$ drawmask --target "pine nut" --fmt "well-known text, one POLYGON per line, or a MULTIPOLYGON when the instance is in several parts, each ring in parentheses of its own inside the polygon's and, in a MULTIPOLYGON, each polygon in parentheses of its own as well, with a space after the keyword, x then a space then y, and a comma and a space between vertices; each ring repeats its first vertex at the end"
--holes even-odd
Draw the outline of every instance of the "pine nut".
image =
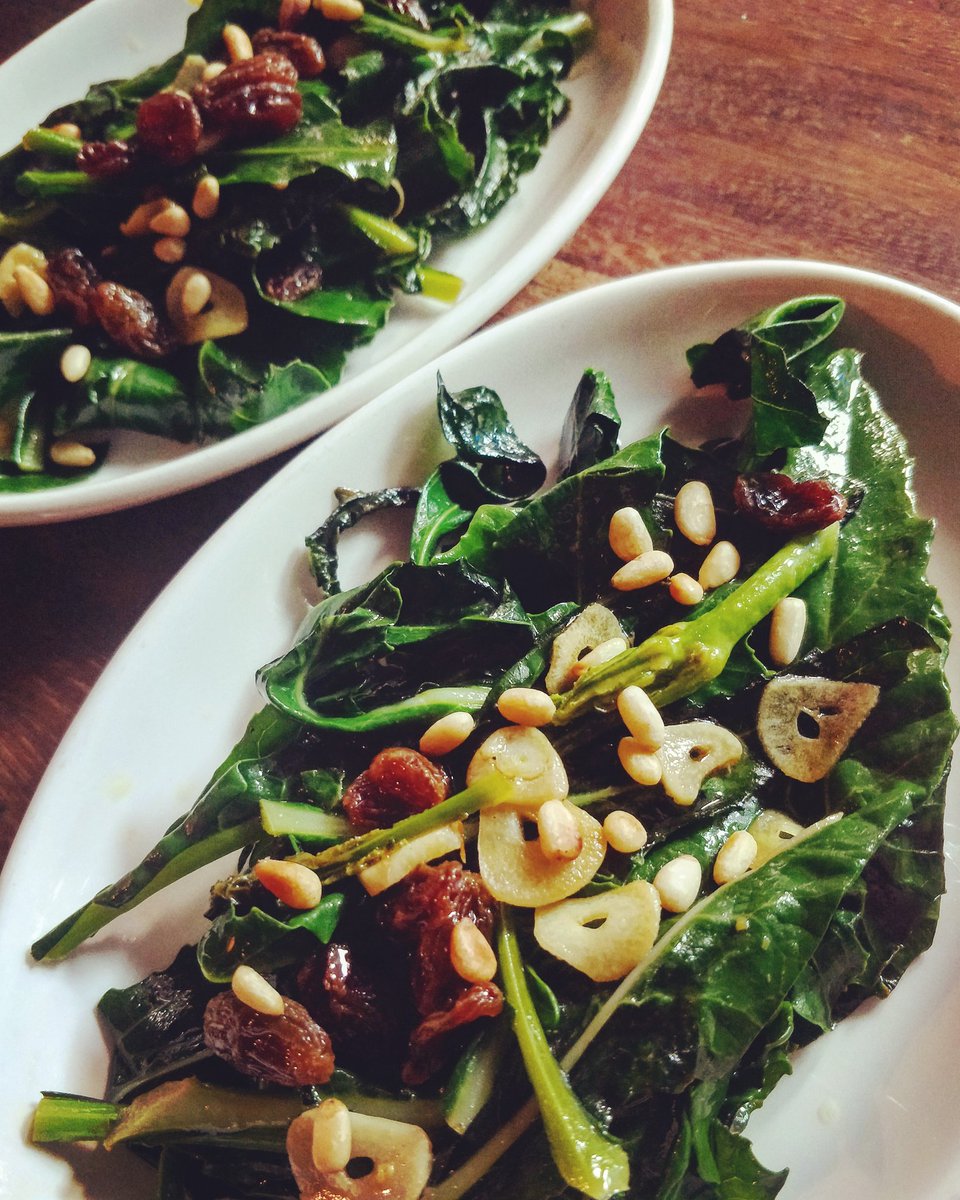
POLYGON ((52 131, 62 137, 78 140, 82 140, 82 132, 80 128, 77 124, 70 122, 62 122, 52 126, 52 131))
POLYGON ((516 725, 539 727, 550 723, 556 713, 556 705, 547 693, 533 688, 518 687, 505 690, 497 700, 497 709, 504 719, 516 725))
POLYGON ((262 885, 273 895, 289 907, 301 910, 313 909, 322 899, 322 884, 316 873, 302 864, 283 860, 263 859, 254 864, 254 873, 262 885))
POLYGON ((603 823, 603 829, 609 846, 618 853, 629 854, 635 853, 644 847, 647 841, 647 832, 643 824, 632 814, 623 810, 617 810, 608 814, 603 823))
POLYGON ((438 719, 425 730, 419 741, 419 749, 421 753, 431 757, 439 757, 451 752, 462 744, 471 734, 475 727, 475 720, 470 713, 463 711, 449 713, 438 719))
POLYGON ((696 605, 703 599, 704 590, 700 583, 687 573, 680 573, 670 578, 670 596, 678 603, 688 606, 696 605))
POLYGON ((96 456, 94 451, 91 447, 74 441, 60 440, 52 443, 49 452, 50 459, 55 465, 77 469, 83 469, 93 466, 96 461, 96 456))
POLYGON ((180 237, 161 237, 154 244, 153 253, 160 261, 171 264, 182 261, 186 252, 186 242, 180 237))
POLYGON ((232 974, 231 984, 232 990, 237 999, 252 1009, 265 1015, 280 1016, 284 1011, 284 1001, 279 992, 257 971, 246 965, 239 965, 232 974))
POLYGON ((220 184, 216 176, 207 174, 201 177, 195 188, 191 206, 194 213, 199 219, 210 219, 215 215, 219 207, 220 191, 220 184))
POLYGON ((44 316, 51 314, 55 306, 53 294, 51 289, 47 282, 37 270, 27 265, 18 265, 14 270, 14 278, 26 305, 35 315, 44 316))
POLYGON ((60 359, 60 370, 65 380, 72 383, 76 383, 83 379, 90 367, 92 360, 91 350, 83 344, 73 344, 66 347, 60 359))
POLYGON ((278 16, 278 28, 282 30, 288 30, 297 26, 311 9, 311 0, 281 0, 278 16))
POLYGON ((734 545, 728 541, 720 541, 713 546, 701 566, 698 577, 699 582, 703 588, 709 590, 730 582, 736 575, 740 567, 740 556, 734 545))
POLYGON ((659 893, 662 907, 669 912, 678 913, 685 912, 694 902, 699 894, 702 878, 702 872, 698 860, 691 855, 681 854, 666 863, 657 873, 653 881, 653 885, 659 893))
POLYGON ((800 597, 786 597, 777 603, 772 613, 769 637, 769 648, 771 659, 776 665, 784 666, 793 662, 799 653, 805 632, 807 612, 805 602, 800 597))
POLYGON ((613 575, 611 582, 614 588, 621 591, 630 591, 646 587, 666 579, 673 572, 674 564, 670 555, 663 551, 652 550, 644 553, 625 564, 613 575))
POLYGON ((629 647, 626 639, 619 637, 612 637, 600 643, 572 665, 570 669, 571 676, 575 680, 588 670, 609 661, 625 651, 629 647))
POLYGON ((219 61, 214 61, 207 64, 204 68, 202 74, 202 81, 208 82, 216 78, 227 69, 227 64, 219 61))
POLYGON ((314 5, 325 19, 333 21, 355 21, 363 17, 365 11, 362 0, 314 0, 314 5))
POLYGON ((634 781, 642 786, 654 786, 659 783, 662 776, 662 766, 658 755, 645 750, 633 737, 623 737, 618 744, 618 757, 623 768, 634 781))
POLYGON ((665 727, 663 720, 658 710, 643 689, 635 685, 629 685, 620 691, 617 697, 617 705, 619 713, 631 735, 641 749, 648 752, 656 751, 663 744, 665 727))
POLYGON ((471 983, 480 983, 490 981, 496 973, 497 963, 495 954, 487 939, 472 920, 462 919, 453 928, 450 945, 450 958, 453 969, 461 978, 471 983))
POLYGON ((311 1143, 311 1158, 317 1172, 323 1174, 344 1170, 352 1157, 352 1129, 349 1109, 340 1099, 328 1098, 307 1112, 312 1126, 311 1143))
POLYGON ((212 294, 212 285, 208 276, 203 272, 198 270, 189 274, 181 284, 180 291, 180 307, 184 316, 191 317, 198 315, 210 301, 212 294))
POLYGON ((611 548, 618 557, 628 562, 653 549, 651 536, 639 511, 632 507, 625 507, 616 511, 611 518, 608 530, 608 540, 611 548))
POLYGON ((254 53, 250 37, 242 27, 233 23, 228 23, 223 27, 222 36, 231 63, 236 63, 253 58, 254 53))
POLYGON ((537 811, 537 823, 541 852, 549 861, 570 861, 576 858, 582 850, 583 844, 579 827, 574 815, 562 800, 555 799, 546 801, 537 811))
POLYGON ((184 237, 189 233, 191 225, 189 214, 183 207, 178 204, 171 202, 149 221, 149 229, 158 234, 176 237, 184 237))
POLYGON ((713 866, 713 879, 719 886, 743 877, 751 867, 757 855, 758 845, 752 834, 745 830, 739 830, 730 835, 726 840, 717 855, 713 866))
POLYGON ((135 207, 125 221, 121 223, 119 228, 124 237, 132 238, 147 235, 150 231, 150 223, 152 219, 172 203, 169 199, 161 198, 160 199, 148 201, 135 207))
POLYGON ((695 545, 702 546, 710 545, 716 535, 716 516, 710 488, 703 482, 694 480, 682 485, 675 498, 674 514, 677 527, 681 534, 695 545))

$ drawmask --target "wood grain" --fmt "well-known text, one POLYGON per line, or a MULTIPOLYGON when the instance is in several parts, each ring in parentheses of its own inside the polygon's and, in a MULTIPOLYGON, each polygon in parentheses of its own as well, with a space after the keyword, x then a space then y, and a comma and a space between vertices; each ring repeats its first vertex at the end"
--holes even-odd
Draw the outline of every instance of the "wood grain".
MULTIPOLYGON (((894 274, 960 301, 960 107, 955 96, 960 75, 960 0, 799 0, 788 6, 745 0, 679 0, 671 62, 660 100, 636 150, 594 213, 547 267, 495 319, 597 282, 666 265, 707 259, 786 256, 825 259, 894 274)), ((286 456, 195 492, 115 515, 55 526, 0 531, 0 860, 50 757, 83 699, 126 633, 178 569, 227 516, 290 456, 286 456)), ((77 0, 45 0, 44 5, 3 5, 0 58, 79 5, 77 0)))

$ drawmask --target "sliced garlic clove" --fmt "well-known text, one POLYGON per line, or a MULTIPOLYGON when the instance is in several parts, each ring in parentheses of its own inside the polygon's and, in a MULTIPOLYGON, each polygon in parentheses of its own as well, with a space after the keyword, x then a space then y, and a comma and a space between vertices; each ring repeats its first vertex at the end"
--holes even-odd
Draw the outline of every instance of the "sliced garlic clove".
POLYGON ((244 331, 248 325, 248 312, 243 292, 231 282, 209 271, 203 271, 211 285, 210 299, 200 313, 191 313, 183 306, 183 291, 188 282, 197 272, 197 268, 184 266, 172 278, 166 291, 166 306, 168 315, 182 341, 186 344, 195 344, 203 341, 224 338, 244 331))
POLYGON ((803 782, 813 782, 824 778, 833 768, 874 707, 879 696, 879 688, 873 684, 836 681, 820 677, 780 676, 766 684, 758 709, 757 728, 762 746, 772 764, 790 778, 803 782))
POLYGON ((521 907, 537 908, 571 896, 592 879, 602 864, 607 846, 601 824, 584 811, 566 800, 565 806, 576 820, 583 846, 575 859, 550 859, 543 853, 534 823, 521 807, 498 806, 481 811, 477 843, 480 873, 488 889, 495 899, 521 907))
POLYGON ((783 850, 788 848, 805 831, 805 827, 778 810, 763 811, 751 824, 748 831, 754 838, 757 844, 757 851, 752 864, 752 869, 757 869, 783 850))
POLYGON ((312 1147, 314 1123, 309 1110, 292 1121, 288 1129, 286 1144, 288 1157, 301 1200, 419 1200, 427 1184, 433 1160, 430 1141, 423 1129, 416 1125, 350 1112, 351 1138, 351 1162, 371 1164, 370 1169, 354 1178, 350 1173, 350 1163, 345 1170, 320 1173, 314 1165, 312 1147))
POLYGON ((623 631, 614 613, 601 604, 591 603, 584 608, 554 640, 552 650, 550 666, 545 679, 546 691, 552 694, 562 692, 572 686, 576 678, 575 665, 583 655, 610 639, 623 637, 623 631))
POLYGON ((534 936, 544 950, 583 973, 596 982, 608 982, 621 979, 640 962, 653 946, 659 928, 661 904, 657 891, 649 882, 636 881, 622 887, 587 897, 567 899, 538 910, 535 915, 534 936))
POLYGON ((550 741, 539 729, 529 726, 505 726, 492 734, 481 744, 467 768, 466 781, 469 787, 490 773, 497 773, 512 785, 511 803, 532 812, 549 800, 566 798, 569 788, 566 772, 560 757, 550 741))
POLYGON ((742 742, 735 735, 721 726, 708 721, 695 721, 667 726, 664 733, 664 740, 658 752, 662 766, 662 785, 665 791, 678 805, 689 806, 695 802, 705 778, 739 761, 743 752, 742 742))
POLYGON ((453 852, 463 854, 464 838, 461 822, 454 822, 414 837, 390 850, 369 866, 359 871, 358 876, 360 882, 369 895, 375 896, 402 880, 418 866, 453 852))

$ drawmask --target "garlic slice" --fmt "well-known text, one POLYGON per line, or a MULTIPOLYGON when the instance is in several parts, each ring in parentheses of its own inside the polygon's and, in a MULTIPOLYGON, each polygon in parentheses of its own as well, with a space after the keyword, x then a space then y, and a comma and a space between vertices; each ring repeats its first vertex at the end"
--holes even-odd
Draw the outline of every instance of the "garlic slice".
POLYGON ((368 1159, 371 1169, 354 1179, 348 1169, 320 1173, 313 1163, 314 1117, 309 1110, 293 1120, 288 1128, 286 1145, 292 1171, 302 1200, 419 1200, 428 1181, 433 1159, 430 1141, 423 1129, 412 1124, 351 1112, 351 1162, 368 1159))
POLYGON ((757 844, 757 852, 751 865, 754 871, 785 849, 789 848, 805 831, 805 827, 778 810, 769 809, 760 813, 751 824, 748 831, 754 838, 757 844))
POLYGON ((760 741, 771 763, 789 777, 801 782, 813 782, 824 778, 833 768, 874 707, 879 696, 879 688, 872 684, 835 681, 828 678, 784 675, 774 678, 765 687, 758 709, 757 725, 760 741))
POLYGON ((187 345, 227 337, 244 331, 248 325, 248 312, 243 292, 231 282, 209 271, 203 271, 211 286, 210 298, 201 312, 193 314, 185 311, 182 301, 184 288, 189 280, 197 273, 197 268, 185 266, 178 270, 169 283, 166 293, 166 306, 168 315, 182 341, 187 345))
POLYGON ((613 611, 598 603, 591 603, 585 607, 553 641, 550 666, 545 679, 546 692, 553 694, 564 691, 574 684, 576 677, 575 665, 584 654, 604 642, 616 637, 623 637, 623 631, 613 611))
POLYGON ((662 785, 665 791, 678 805, 689 806, 696 800, 703 782, 707 777, 739 761, 743 752, 742 743, 733 733, 719 725, 708 721, 696 721, 666 726, 664 733, 664 740, 658 752, 662 766, 662 785))
POLYGON ((455 822, 416 836, 388 851, 380 858, 369 866, 359 871, 358 876, 360 882, 369 895, 375 896, 402 880, 418 866, 453 852, 463 854, 464 846, 463 828, 460 822, 455 822))
POLYGON ((661 905, 657 890, 647 881, 636 881, 619 888, 602 892, 594 896, 567 899, 538 910, 535 915, 534 936, 544 950, 585 974, 595 982, 608 982, 624 978, 653 947, 659 928, 661 905))
POLYGON ((565 799, 569 790, 568 780, 562 760, 547 737, 536 727, 508 725, 494 732, 479 747, 467 768, 466 781, 469 787, 488 774, 497 773, 511 784, 512 802, 527 811, 534 811, 547 801, 565 799))
POLYGON ((477 843, 480 873, 489 891, 495 899, 521 907, 537 908, 571 896, 592 879, 602 864, 606 849, 606 841, 601 824, 586 812, 568 801, 563 802, 577 823, 583 846, 574 859, 550 859, 543 852, 532 821, 522 808, 511 806, 492 807, 481 811, 477 843), (532 836, 528 841, 524 825, 525 819, 532 836))

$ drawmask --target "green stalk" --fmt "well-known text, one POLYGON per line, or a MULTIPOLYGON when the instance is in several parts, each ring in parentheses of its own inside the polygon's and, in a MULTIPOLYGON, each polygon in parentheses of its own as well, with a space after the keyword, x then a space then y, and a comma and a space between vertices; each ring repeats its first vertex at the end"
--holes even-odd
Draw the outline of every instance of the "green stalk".
POLYGON ((36 1143, 86 1141, 90 1140, 101 1141, 107 1136, 120 1115, 122 1108, 111 1103, 78 1096, 55 1093, 44 1093, 36 1108, 31 1130, 31 1140, 36 1143))
POLYGON ((17 188, 24 194, 34 197, 47 198, 85 194, 104 193, 104 187, 101 181, 81 171, 53 171, 29 170, 21 173, 17 178, 17 188))
POLYGON ((66 159, 75 159, 83 144, 82 140, 57 133, 53 129, 44 127, 36 127, 25 134, 21 143, 26 150, 66 159))
POLYGON ((554 1161, 564 1181, 571 1187, 595 1200, 604 1200, 629 1188, 629 1162, 624 1148, 600 1130, 583 1107, 550 1049, 528 987, 518 942, 508 910, 502 906, 498 944, 500 966, 505 996, 513 1012, 513 1026, 527 1073, 535 1094, 554 1161))
POLYGON ((557 707, 554 724, 564 726, 593 708, 611 707, 618 693, 630 683, 642 687, 659 708, 689 695, 721 673, 737 643, 784 598, 789 595, 834 555, 839 537, 839 522, 822 530, 796 538, 771 557, 753 575, 708 612, 688 622, 666 626, 635 647, 584 673, 571 690, 553 697, 557 707))
POLYGON ((446 54, 465 51, 470 45, 461 28, 440 32, 431 32, 367 12, 352 28, 377 40, 383 40, 413 49, 419 52, 446 54))
POLYGON ((55 205, 48 203, 46 204, 31 204, 18 212, 0 212, 0 238, 11 240, 17 240, 22 238, 33 230, 55 211, 55 205))
POLYGON ((418 247, 416 239, 401 226, 390 219, 349 204, 340 204, 339 208, 354 227, 365 235, 390 257, 417 253, 418 247))
POLYGON ((297 860, 317 872, 322 882, 326 884, 359 872, 397 844, 458 820, 463 820, 490 806, 500 803, 510 803, 511 788, 502 776, 492 774, 482 778, 469 787, 434 806, 405 818, 388 828, 374 830, 347 840, 315 855, 301 854, 297 860))
POLYGON ((458 299, 463 287, 463 280, 458 276, 423 265, 416 267, 416 273, 420 281, 423 294, 428 297, 449 304, 453 303, 458 299))

